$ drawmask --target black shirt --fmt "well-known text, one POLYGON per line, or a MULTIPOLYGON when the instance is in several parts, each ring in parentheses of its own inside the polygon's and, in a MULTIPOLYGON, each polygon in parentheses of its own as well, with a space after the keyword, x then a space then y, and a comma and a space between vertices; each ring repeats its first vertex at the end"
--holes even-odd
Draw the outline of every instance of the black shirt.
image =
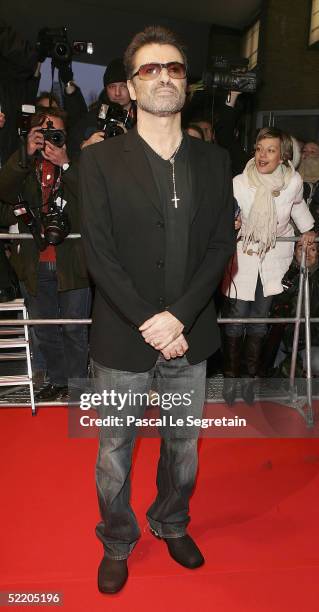
POLYGON ((167 306, 173 303, 182 295, 188 254, 189 223, 192 193, 192 187, 187 138, 184 137, 174 161, 176 194, 178 199, 176 208, 174 201, 173 165, 169 160, 165 160, 159 155, 141 138, 153 175, 157 188, 165 222, 166 247, 165 254, 165 305, 167 306))

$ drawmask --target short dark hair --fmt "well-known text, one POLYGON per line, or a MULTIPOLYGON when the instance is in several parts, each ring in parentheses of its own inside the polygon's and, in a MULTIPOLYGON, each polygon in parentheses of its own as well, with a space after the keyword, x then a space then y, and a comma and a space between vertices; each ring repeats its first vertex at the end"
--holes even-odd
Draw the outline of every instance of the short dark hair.
POLYGON ((131 79, 134 69, 134 58, 137 52, 143 47, 150 44, 168 45, 175 46, 181 54, 184 62, 187 68, 187 59, 185 49, 185 47, 174 32, 164 27, 155 25, 146 27, 143 31, 136 34, 127 48, 124 55, 124 62, 127 78, 131 79))
POLYGON ((285 132, 278 128, 270 127, 264 127, 258 132, 256 140, 256 146, 263 138, 279 138, 280 142, 281 157, 285 165, 288 165, 288 160, 293 160, 293 143, 291 137, 285 132))
POLYGON ((195 123, 189 123, 186 128, 186 130, 191 129, 195 131, 197 131, 200 136, 202 140, 205 140, 205 136, 204 132, 200 126, 195 123))
POLYGON ((59 108, 53 107, 38 107, 35 114, 31 117, 31 128, 43 124, 47 116, 50 116, 60 118, 63 122, 66 129, 67 116, 66 112, 59 108))
POLYGON ((48 91, 41 91, 36 100, 35 104, 37 108, 37 106, 41 106, 40 102, 41 100, 46 98, 50 100, 55 102, 58 108, 61 108, 61 105, 57 96, 54 94, 48 91))

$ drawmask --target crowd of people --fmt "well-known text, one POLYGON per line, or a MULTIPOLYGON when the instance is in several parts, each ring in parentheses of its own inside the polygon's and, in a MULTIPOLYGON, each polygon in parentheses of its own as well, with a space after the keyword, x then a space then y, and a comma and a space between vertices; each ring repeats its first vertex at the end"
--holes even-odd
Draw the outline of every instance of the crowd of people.
MULTIPOLYGON (((136 102, 130 98, 124 61, 118 57, 110 61, 103 77, 103 88, 97 101, 88 109, 79 86, 73 80, 72 63, 59 65, 59 76, 63 87, 61 101, 51 92, 38 92, 41 64, 34 48, 2 21, 0 31, 0 59, 5 77, 0 83, 0 157, 2 168, 0 175, 0 224, 3 228, 14 227, 21 232, 28 231, 23 215, 19 218, 14 207, 20 200, 28 202, 35 215, 35 222, 41 230, 41 216, 57 199, 68 216, 73 233, 80 231, 79 207, 77 189, 80 150, 106 139, 99 120, 101 109, 118 108, 127 114, 127 122, 121 131, 126 132, 136 124, 136 102), (21 169, 21 146, 16 127, 16 115, 22 103, 34 102, 36 110, 26 138, 27 164, 21 169), (41 131, 49 120, 53 129, 62 129, 66 137, 62 148, 46 141, 41 131)), ((237 131, 238 113, 237 102, 241 92, 231 92, 220 109, 214 127, 207 110, 196 109, 185 114, 184 129, 190 136, 215 146, 219 144, 228 150, 232 164, 237 249, 228 266, 222 285, 222 315, 228 317, 267 317, 276 310, 274 296, 282 293, 282 280, 289 269, 293 255, 293 243, 276 244, 276 238, 300 232, 304 244, 311 244, 319 222, 319 145, 315 142, 300 142, 277 129, 264 129, 257 135, 254 158, 241 146, 237 131)), ((0 240, 0 300, 5 301, 16 298, 21 292, 32 318, 90 318, 94 284, 87 270, 81 240, 65 240, 59 245, 48 244, 40 252, 36 242, 13 241, 8 252, 0 240)), ((40 326, 31 330, 34 383, 42 387, 37 396, 38 400, 52 400, 67 397, 67 380, 73 377, 84 377, 87 371, 88 335, 86 327, 74 324, 61 326, 40 326)), ((273 363, 267 367, 258 360, 270 329, 265 323, 245 326, 233 323, 223 328, 224 399, 231 404, 236 397, 236 380, 242 376, 241 396, 251 404, 254 397, 253 380, 259 371, 271 372, 278 355, 274 355, 273 363)))

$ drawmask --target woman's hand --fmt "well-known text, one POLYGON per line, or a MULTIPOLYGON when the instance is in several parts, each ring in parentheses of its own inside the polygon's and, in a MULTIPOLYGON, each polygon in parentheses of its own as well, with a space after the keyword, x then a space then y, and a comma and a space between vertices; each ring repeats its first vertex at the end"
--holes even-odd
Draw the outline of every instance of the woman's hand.
POLYGON ((299 241, 298 240, 298 244, 302 244, 304 248, 307 248, 308 245, 312 245, 314 242, 317 236, 316 232, 315 232, 312 230, 302 234, 299 241))
POLYGON ((240 229, 242 224, 241 217, 240 213, 236 218, 235 221, 235 229, 236 231, 240 229))

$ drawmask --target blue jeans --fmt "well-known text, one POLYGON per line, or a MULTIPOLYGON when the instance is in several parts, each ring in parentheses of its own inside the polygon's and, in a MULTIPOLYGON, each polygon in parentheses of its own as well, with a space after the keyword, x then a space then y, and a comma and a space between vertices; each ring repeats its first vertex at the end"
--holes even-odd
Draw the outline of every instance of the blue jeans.
MULTIPOLYGON (((264 297, 263 293, 263 289, 260 276, 258 276, 254 301, 248 301, 232 298, 225 298, 225 305, 223 311, 223 316, 230 318, 256 318, 260 317, 264 318, 268 317, 273 297, 273 296, 264 297)), ((225 332, 227 336, 243 336, 245 327, 247 335, 257 335, 264 336, 267 331, 267 324, 263 323, 252 324, 230 323, 225 325, 225 332)))
MULTIPOLYGON (((32 367, 33 373, 36 371, 42 371, 46 372, 47 368, 46 362, 44 357, 40 349, 39 344, 39 340, 35 330, 34 326, 29 326, 29 338, 31 347, 32 359, 32 367)), ((27 308, 30 301, 30 297, 24 282, 21 281, 19 282, 21 294, 25 301, 27 308)), ((30 318, 30 308, 28 308, 29 316, 30 318)))
MULTIPOLYGON (((45 360, 47 368, 47 375, 50 383, 59 386, 67 386, 69 378, 87 378, 88 348, 88 332, 87 325, 68 324, 66 325, 44 325, 34 326, 39 348, 45 360)), ((76 319, 89 318, 91 307, 91 288, 84 288, 58 292, 56 266, 55 262, 39 262, 37 295, 35 297, 26 291, 26 303, 30 319, 47 318, 53 319, 58 318, 76 319)))
MULTIPOLYGON (((101 426, 99 434, 99 449, 96 467, 96 485, 101 517, 101 521, 96 528, 96 534, 103 544, 106 557, 119 560, 127 558, 141 535, 130 501, 130 472, 135 439, 125 428, 121 437, 111 437, 101 426)), ((182 537, 190 520, 189 513, 189 499, 192 493, 196 477, 198 461, 197 448, 197 434, 191 438, 179 437, 176 430, 176 437, 162 437, 160 455, 157 472, 157 496, 147 512, 148 521, 152 530, 162 537, 169 538, 182 537)), ((153 379, 156 374, 158 393, 192 393, 191 415, 201 417, 205 395, 206 361, 191 366, 185 357, 166 361, 161 354, 152 370, 140 373, 135 373, 110 369, 92 361, 92 368, 96 390, 100 395, 105 389, 113 390, 117 393, 126 393, 129 389, 133 393, 150 393, 153 379)), ((119 414, 123 417, 133 414, 139 417, 143 417, 145 406, 125 406, 119 414)), ((181 415, 181 409, 185 417, 185 409, 172 407, 169 411, 172 417, 181 415)), ((99 415, 102 419, 110 413, 110 407, 102 406, 99 410, 99 415)))

